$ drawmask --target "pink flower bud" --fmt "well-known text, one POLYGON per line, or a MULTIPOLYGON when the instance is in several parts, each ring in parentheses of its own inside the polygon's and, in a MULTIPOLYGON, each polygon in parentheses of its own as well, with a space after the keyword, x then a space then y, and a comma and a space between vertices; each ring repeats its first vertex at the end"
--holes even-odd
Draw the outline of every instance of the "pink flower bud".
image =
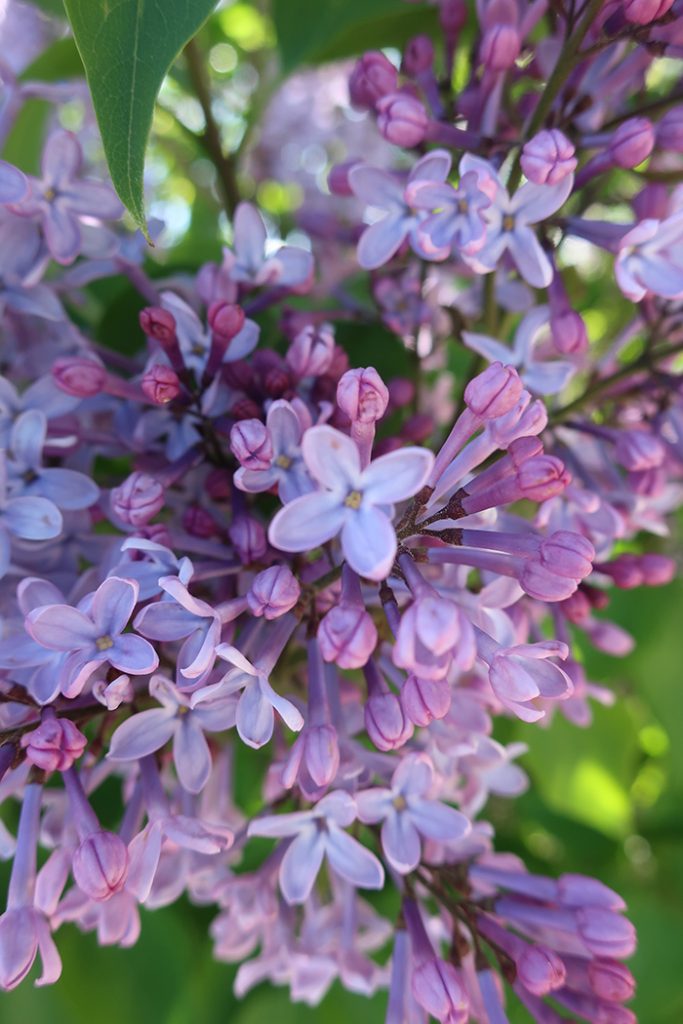
POLYGON ((356 63, 349 79, 349 93, 352 104, 361 109, 373 109, 380 98, 396 90, 398 78, 396 69, 386 57, 380 51, 371 51, 364 54, 356 63))
POLYGON ((240 515, 235 518, 228 531, 231 540, 242 563, 247 565, 262 559, 267 550, 267 543, 266 534, 263 526, 258 520, 246 515, 240 515))
POLYGON ((218 535, 219 531, 218 525, 212 515, 200 505, 193 503, 184 510, 182 517, 182 524, 184 529, 192 536, 204 539, 209 539, 218 535))
POLYGON ((305 743, 304 760, 309 773, 315 784, 322 787, 328 786, 336 777, 340 761, 338 741, 336 729, 330 724, 308 727, 305 736, 305 743))
POLYGON ((75 356, 56 359, 52 367, 52 374, 57 386, 68 394, 81 398, 91 397, 100 393, 104 389, 107 379, 107 372, 101 364, 92 358, 75 356))
POLYGON ((230 409, 230 416, 234 419, 240 421, 244 420, 257 419, 261 413, 261 407, 252 399, 247 397, 243 397, 233 404, 230 409))
POLYGON ((652 553, 641 556, 641 567, 643 574, 645 586, 658 586, 665 585, 672 581, 676 573, 676 564, 674 560, 665 556, 652 553))
POLYGON ((441 0, 439 7, 439 18, 440 24, 446 36, 452 39, 466 23, 468 15, 468 11, 466 0, 441 0))
POLYGON ((106 901, 123 888, 128 873, 128 852, 125 844, 115 833, 101 830, 92 833, 79 844, 73 856, 72 869, 75 882, 87 896, 96 901, 106 901))
POLYGON ((110 499, 112 511, 121 522, 137 528, 146 524, 161 510, 164 504, 165 496, 164 488, 161 482, 145 472, 135 471, 122 484, 112 490, 110 499))
POLYGON ((409 675, 402 687, 400 698, 404 711, 409 720, 419 727, 425 727, 433 720, 439 720, 445 717, 451 707, 452 693, 450 685, 446 679, 430 680, 421 679, 414 675, 409 675))
POLYGON ((658 467, 663 463, 666 453, 665 449, 659 438, 645 430, 628 430, 620 433, 615 446, 615 454, 617 461, 629 471, 641 471, 658 467))
POLYGON ((654 219, 659 220, 664 219, 667 215, 669 207, 669 195, 667 187, 662 183, 650 182, 630 201, 638 220, 654 219))
POLYGON ((264 470, 269 469, 273 458, 272 442, 268 428, 258 419, 246 419, 240 421, 233 426, 230 433, 230 448, 233 454, 243 467, 254 470, 264 470))
POLYGON ((529 991, 538 996, 544 996, 563 985, 566 977, 566 971, 564 963, 556 953, 548 948, 540 946, 526 946, 521 954, 516 960, 517 973, 520 981, 529 991))
POLYGON ((555 572, 544 565, 533 561, 529 561, 524 564, 519 575, 519 583, 528 595, 540 601, 553 602, 566 601, 576 590, 578 583, 576 579, 555 572))
POLYGON ((588 576, 592 570, 592 562, 595 557, 595 549, 587 538, 577 533, 570 531, 561 530, 555 532, 548 538, 542 541, 540 549, 541 564, 558 575, 567 577, 578 581, 588 576))
POLYGON ((662 150, 683 153, 683 106, 679 105, 674 107, 666 112, 657 125, 656 132, 657 147, 662 150))
POLYGON ((337 404, 352 422, 374 423, 383 417, 388 405, 389 392, 377 371, 371 367, 350 370, 343 374, 337 385, 337 404))
POLYGON ((574 146, 559 129, 542 130, 524 145, 520 162, 522 169, 528 180, 536 184, 556 185, 569 174, 573 173, 577 166, 574 146))
POLYGON ((378 128, 384 138, 392 144, 407 148, 419 145, 425 138, 429 122, 427 113, 422 103, 414 97, 406 93, 395 92, 381 98, 377 103, 378 119, 378 128))
POLYGON ((210 305, 208 311, 208 322, 212 332, 224 341, 230 341, 242 330, 245 320, 245 313, 241 306, 218 300, 210 305))
POLYGON ((411 984, 412 993, 416 1001, 429 1015, 446 1024, 466 1024, 469 1019, 469 1005, 464 991, 459 981, 455 966, 436 957, 433 957, 420 963, 412 972, 411 984))
POLYGON ((566 618, 572 623, 579 624, 587 619, 592 610, 591 602, 583 590, 578 590, 562 602, 561 609, 566 618))
POLYGON ((497 72, 505 71, 513 66, 521 50, 521 40, 517 28, 510 24, 495 24, 485 32, 480 49, 480 57, 487 69, 497 72))
POLYGON ((333 608, 325 615, 320 623, 317 635, 322 656, 325 661, 332 662, 345 669, 359 668, 366 664, 377 644, 378 636, 375 625, 371 617, 361 605, 343 602, 333 608))
POLYGON ((436 425, 434 418, 430 415, 426 413, 419 413, 408 418, 403 424, 400 435, 403 440, 412 443, 424 443, 430 436, 434 432, 436 425))
POLYGON ((635 984, 633 976, 628 968, 617 960, 609 959, 598 959, 589 961, 587 971, 592 990, 598 998, 611 1002, 618 1003, 626 1002, 632 998, 635 990, 635 984))
POLYGON ((623 12, 626 20, 633 24, 646 25, 663 17, 670 9, 673 5, 674 0, 624 0, 623 7, 623 12))
POLYGON ((647 118, 636 117, 623 122, 615 131, 609 146, 609 152, 615 164, 621 168, 628 169, 635 167, 647 158, 652 151, 655 141, 655 131, 653 125, 647 118))
POLYGON ((590 952, 596 956, 620 959, 630 956, 635 951, 636 941, 635 929, 629 920, 619 914, 593 906, 579 907, 576 916, 580 937, 590 952))
POLYGON ((141 388, 145 396, 151 401, 159 405, 164 405, 176 398, 181 390, 179 378, 173 369, 163 364, 154 364, 145 373, 141 381, 141 388))
POLYGON ((428 35, 419 35, 408 41, 403 53, 402 69, 407 76, 414 77, 429 70, 432 66, 434 58, 434 46, 428 35))
POLYGON ((369 737, 375 746, 382 751, 387 751, 399 748, 407 742, 414 730, 412 724, 405 715, 398 696, 391 692, 375 694, 368 698, 364 709, 365 727, 369 737))
POLYGON ((147 307, 141 311, 139 318, 140 326, 145 334, 163 343, 176 338, 176 324, 175 319, 171 313, 160 307, 147 307))
POLYGON ((50 717, 44 719, 36 729, 21 736, 21 747, 25 749, 27 758, 32 764, 46 771, 67 771, 82 754, 87 744, 87 739, 70 719, 50 717))
POLYGON ((510 411, 519 399, 523 389, 522 381, 514 367, 506 366, 499 362, 494 362, 485 370, 468 383, 463 397, 470 411, 484 420, 493 419, 510 411))
POLYGON ((330 368, 334 355, 335 344, 333 328, 328 324, 323 324, 319 327, 309 324, 295 337, 286 354, 286 360, 288 365, 299 378, 322 376, 330 368))
POLYGON ((519 469, 517 479, 520 489, 524 497, 532 501, 541 502, 558 495, 563 491, 571 480, 571 476, 560 459, 554 456, 540 455, 527 460, 519 469))
POLYGON ((328 175, 327 183, 330 191, 333 195, 343 197, 349 197, 353 195, 349 180, 349 173, 351 169, 359 164, 359 160, 351 160, 333 165, 328 175))
POLYGON ((248 607, 254 616, 262 616, 268 620, 274 619, 288 612, 297 604, 301 592, 300 585, 289 568, 283 565, 272 566, 256 575, 247 596, 248 607))
POLYGON ((528 460, 542 454, 544 450, 542 441, 537 435, 518 437, 511 441, 508 447, 508 454, 515 468, 518 469, 528 460))
POLYGON ((570 308, 556 315, 551 315, 550 324, 553 342, 557 351, 563 354, 577 354, 585 351, 588 347, 589 342, 585 322, 579 313, 570 308))
POLYGON ((406 378, 394 378, 389 382, 388 386, 391 408, 401 408, 410 404, 413 400, 415 392, 415 387, 412 381, 406 378))

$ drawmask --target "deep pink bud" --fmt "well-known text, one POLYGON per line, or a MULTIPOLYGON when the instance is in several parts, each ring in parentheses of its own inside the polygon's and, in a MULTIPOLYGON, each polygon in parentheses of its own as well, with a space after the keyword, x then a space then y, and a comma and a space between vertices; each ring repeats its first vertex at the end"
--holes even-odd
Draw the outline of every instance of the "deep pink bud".
POLYGON ((674 560, 668 557, 652 553, 641 556, 641 566, 645 585, 650 586, 659 586, 669 584, 676 574, 676 564, 674 560))
POLYGON ((402 425, 400 435, 403 440, 413 443, 424 443, 431 435, 434 432, 436 425, 434 417, 426 413, 417 413, 406 420, 402 425))
POLYGON ((96 901, 106 901, 123 888, 128 873, 128 853, 126 845, 115 833, 101 830, 92 833, 79 844, 73 856, 72 865, 73 875, 77 885, 87 896, 96 901))
POLYGON ((300 585, 289 568, 283 565, 272 566, 256 575, 247 596, 248 607, 254 616, 262 616, 269 620, 275 619, 289 611, 297 604, 301 592, 300 585))
POLYGON ((413 970, 411 980, 412 993, 416 1001, 429 1015, 446 1024, 466 1024, 469 1019, 469 1005, 464 991, 459 981, 455 966, 435 956, 418 964, 413 970))
POLYGON ((411 77, 417 76, 431 68, 434 58, 434 46, 428 35, 419 35, 408 41, 403 53, 402 68, 405 74, 411 77))
POLYGON ((230 341, 242 330, 245 320, 245 313, 241 306, 218 300, 210 305, 208 311, 208 322, 214 334, 224 341, 230 341))
POLYGON ((573 173, 577 166, 574 146, 559 129, 542 130, 524 145, 520 162, 522 169, 528 180, 536 184, 554 185, 560 182, 569 174, 573 173))
POLYGON ((661 220, 667 216, 669 208, 669 194, 666 184, 650 182, 630 201, 638 220, 655 219, 661 220))
POLYGON ((524 497, 533 501, 542 502, 561 493, 571 480, 571 476, 560 459, 554 456, 544 455, 538 455, 524 462, 517 473, 517 482, 524 497))
POLYGON ((371 367, 350 370, 343 374, 337 385, 337 404, 352 422, 374 423, 383 417, 389 403, 389 391, 376 370, 371 367))
POLYGON ((70 719, 50 717, 43 720, 37 728, 23 735, 20 742, 21 747, 26 750, 26 757, 34 765, 48 772, 67 771, 82 754, 87 744, 87 739, 70 719))
POLYGON ((193 503, 185 508, 182 515, 182 524, 184 529, 192 536, 204 539, 209 539, 218 535, 219 531, 218 525, 210 512, 205 509, 200 505, 193 503))
POLYGON ((235 518, 228 531, 231 540, 242 563, 246 565, 258 561, 263 558, 267 550, 267 541, 264 527, 258 520, 246 515, 240 515, 235 518))
POLYGON ((538 435, 518 437, 511 441, 508 447, 508 454, 515 468, 518 469, 527 461, 543 453, 544 449, 543 444, 538 435))
POLYGON ((345 669, 355 669, 365 665, 377 644, 378 636, 375 625, 371 617, 361 605, 343 602, 333 608, 325 615, 320 623, 317 635, 322 656, 325 661, 332 662, 345 669))
POLYGON ((81 398, 91 397, 102 392, 107 380, 107 371, 99 362, 87 357, 74 356, 57 359, 52 367, 53 378, 60 389, 71 395, 81 398))
POLYGON ((230 448, 233 454, 243 467, 254 470, 264 470, 270 467, 274 455, 270 433, 261 420, 257 419, 244 419, 235 424, 232 428, 230 434, 230 448))
POLYGON ((646 25, 663 17, 670 9, 673 5, 674 0, 624 0, 623 5, 623 12, 626 20, 633 24, 646 25))
POLYGON ((576 354, 585 351, 589 345, 588 336, 584 320, 579 313, 570 308, 556 315, 551 315, 550 324, 553 342, 557 351, 563 354, 576 354))
POLYGON ((578 624, 585 620, 591 614, 592 608, 591 603, 586 594, 582 590, 578 590, 562 602, 561 609, 566 618, 573 623, 578 624))
POLYGON ((310 324, 299 332, 290 345, 286 355, 287 364, 299 378, 322 376, 330 368, 334 355, 335 345, 333 328, 328 324, 323 324, 318 327, 310 324))
POLYGON ((405 744, 414 731, 412 723, 407 719, 397 695, 390 692, 375 694, 367 699, 364 711, 365 725, 369 738, 380 751, 387 751, 398 748, 405 744))
POLYGON ((616 129, 609 145, 609 152, 615 164, 621 168, 628 169, 635 167, 647 158, 652 151, 655 141, 655 131, 653 125, 647 118, 635 117, 624 122, 616 129))
POLYGON ((406 93, 399 93, 395 92, 381 98, 377 103, 378 119, 378 128, 385 139, 394 145, 409 148, 419 145, 425 138, 429 122, 427 113, 422 103, 414 97, 406 93))
POLYGON ((486 31, 481 43, 480 57, 487 69, 498 72, 507 70, 513 66, 521 50, 521 40, 517 28, 510 24, 495 24, 486 31))
POLYGON ((628 430, 620 433, 615 446, 615 454, 618 462, 628 470, 636 472, 659 467, 663 462, 666 454, 665 448, 659 438, 645 430, 628 430))
POLYGON ((336 729, 330 723, 317 726, 307 727, 305 735, 305 741, 304 760, 309 773, 315 784, 322 787, 329 785, 334 779, 338 771, 340 760, 338 741, 336 729))
POLYGON ((522 381, 514 367, 506 366, 499 362, 494 362, 485 370, 469 382, 465 390, 464 399, 470 411, 484 420, 493 419, 510 411, 519 399, 523 389, 522 381))
POLYGON ((229 410, 232 418, 238 421, 252 419, 257 419, 261 413, 261 409, 258 403, 252 399, 245 396, 234 403, 229 410))
POLYGON ((597 959, 588 962, 587 970, 592 990, 599 998, 609 1002, 622 1003, 631 999, 635 990, 635 981, 630 971, 625 965, 614 959, 597 959))
POLYGON ((425 727, 433 720, 443 719, 451 707, 452 695, 451 686, 446 679, 430 680, 421 679, 414 675, 409 675, 402 687, 400 697, 403 708, 407 716, 416 726, 425 727))
POLYGON ((566 601, 576 590, 578 583, 577 579, 556 573, 542 564, 532 561, 526 561, 519 575, 519 583, 527 594, 535 599, 547 602, 553 602, 566 601))
POLYGON ((371 51, 364 54, 356 63, 349 79, 349 93, 352 104, 361 109, 372 109, 380 98, 396 90, 398 77, 396 68, 380 51, 371 51))
POLYGON ((181 389, 178 376, 172 368, 162 364, 155 364, 146 371, 141 380, 141 388, 145 396, 151 401, 159 405, 164 405, 176 398, 181 389))
POLYGON ((163 508, 165 497, 165 491, 161 482, 145 472, 135 471, 122 484, 112 490, 110 499, 112 511, 120 521, 134 527, 144 526, 163 508))
POLYGON ((566 977, 566 972, 564 964, 558 955, 550 949, 542 946, 526 946, 521 954, 516 960, 517 974, 520 981, 529 991, 538 996, 544 996, 563 985, 566 977))
POLYGON ((147 307, 140 312, 139 317, 140 326, 145 334, 163 343, 170 341, 176 337, 176 324, 175 319, 171 313, 160 307, 147 307))
POLYGON ((327 183, 330 191, 333 195, 344 197, 349 197, 353 195, 349 180, 349 173, 353 167, 358 166, 359 160, 349 160, 344 162, 333 165, 328 175, 327 183))
POLYGON ((589 540, 580 534, 570 531, 561 530, 555 532, 548 538, 543 540, 540 547, 540 560, 545 567, 558 575, 578 580, 583 579, 592 572, 592 562, 595 557, 595 549, 589 540))
POLYGON ((401 408, 410 404, 413 400, 415 392, 415 387, 413 382, 406 378, 395 378, 389 381, 388 387, 391 406, 394 408, 401 408))
POLYGON ((457 34, 467 21, 468 11, 466 0, 441 0, 439 7, 439 18, 440 24, 445 34, 451 38, 457 34))
POLYGON ((657 125, 656 130, 657 145, 660 150, 683 153, 683 106, 679 105, 667 111, 657 125))

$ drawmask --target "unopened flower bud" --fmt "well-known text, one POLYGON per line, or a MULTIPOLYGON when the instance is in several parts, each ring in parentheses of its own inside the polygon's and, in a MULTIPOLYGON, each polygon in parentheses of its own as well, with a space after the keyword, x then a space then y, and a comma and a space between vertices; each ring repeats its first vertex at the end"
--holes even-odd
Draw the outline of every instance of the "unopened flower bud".
POLYGON ((286 354, 286 362, 299 378, 321 376, 328 370, 333 360, 335 345, 333 328, 328 324, 322 324, 319 328, 309 324, 295 337, 286 354))
POLYGON ((274 619, 291 610, 297 603, 301 594, 300 586, 290 569, 283 565, 272 566, 256 575, 247 596, 248 607, 254 616, 262 616, 268 620, 274 619))
POLYGON ((383 97, 377 104, 379 130, 385 139, 394 145, 409 148, 419 145, 425 138, 429 122, 427 113, 422 103, 414 97, 406 93, 395 93, 383 97))
POLYGON ((382 751, 387 751, 399 748, 410 738, 414 730, 412 724, 405 715, 398 696, 391 692, 375 694, 367 699, 364 712, 365 726, 369 737, 375 746, 382 751))
POLYGON ((387 408, 389 400, 389 392, 377 371, 371 367, 350 370, 343 374, 337 385, 337 404, 352 422, 373 423, 381 419, 387 408))
POLYGON ((244 419, 233 425, 230 434, 230 448, 233 454, 243 467, 254 470, 264 470, 270 467, 273 457, 272 443, 269 431, 263 422, 258 419, 244 419))
POLYGON ((633 24, 642 25, 646 25, 661 18, 670 10, 673 5, 674 0, 624 0, 623 7, 623 13, 627 21, 633 24))
POLYGON ((582 535, 572 531, 560 530, 555 532, 541 542, 540 553, 541 563, 548 569, 559 575, 578 580, 584 579, 592 572, 592 562, 595 557, 595 549, 589 540, 582 535))
POLYGON ((403 54, 402 69, 407 76, 414 77, 420 75, 431 68, 434 60, 434 49, 433 44, 429 36, 423 34, 412 38, 406 45, 403 54))
POLYGON ((137 528, 146 524, 160 511, 164 504, 165 497, 164 488, 161 482, 145 472, 135 471, 120 485, 112 490, 110 498, 112 511, 121 522, 137 528))
POLYGON ((635 929, 629 920, 619 914, 593 906, 584 906, 575 911, 580 937, 590 952, 597 956, 619 959, 630 956, 634 951, 636 943, 635 929))
POLYGON ((441 0, 439 7, 439 22, 446 36, 452 39, 466 23, 468 15, 468 11, 466 0, 441 0))
POLYGON ((650 182, 630 201, 638 221, 649 219, 660 220, 666 218, 669 207, 669 193, 666 185, 662 183, 650 182))
POLYGON ((471 412, 485 420, 492 419, 505 414, 516 404, 523 390, 523 385, 518 373, 512 366, 505 366, 499 362, 493 362, 489 367, 468 383, 464 395, 465 402, 471 412))
POLYGON ((414 383, 407 378, 395 378, 390 381, 388 386, 391 408, 401 408, 410 404, 413 400, 415 392, 415 388, 414 383))
POLYGON ((577 166, 574 146, 559 129, 548 129, 540 132, 527 142, 523 148, 520 162, 524 173, 529 181, 540 185, 544 184, 553 185, 558 184, 569 174, 573 173, 577 166))
POLYGON ((182 524, 184 529, 192 536, 204 539, 209 539, 218 535, 219 531, 219 527, 212 515, 200 505, 192 503, 184 511, 182 517, 182 524))
POLYGON ((592 606, 588 597, 581 588, 575 591, 575 592, 562 602, 561 607, 562 612, 569 621, 573 623, 578 624, 587 619, 590 615, 592 610, 592 606))
POLYGON ((380 98, 396 90, 398 77, 396 68, 380 51, 371 51, 366 53, 356 62, 349 80, 349 91, 351 102, 355 107, 362 109, 373 109, 380 98))
POLYGON ((469 1019, 469 1005, 464 991, 460 983, 454 966, 435 956, 418 964, 413 970, 411 980, 411 989, 416 1002, 431 1016, 442 1022, 450 1024, 465 1024, 469 1019))
POLYGON ((528 460, 542 454, 544 450, 543 443, 537 435, 519 437, 510 442, 508 449, 508 453, 512 462, 517 470, 528 460))
POLYGON ((495 24, 486 31, 483 37, 480 50, 480 57, 487 69, 496 72, 505 71, 513 66, 521 50, 521 40, 517 28, 510 24, 495 24))
POLYGON ((237 421, 256 419, 261 415, 261 409, 258 403, 246 396, 237 400, 230 408, 230 416, 237 421))
POLYGON ((588 336, 585 323, 581 315, 574 310, 568 309, 556 315, 551 315, 550 326, 553 342, 557 351, 565 355, 581 353, 588 348, 588 336))
POLYGON ((371 617, 361 605, 343 602, 329 610, 320 623, 317 635, 322 656, 325 661, 332 662, 345 669, 356 669, 365 665, 377 644, 378 636, 375 625, 371 617))
POLYGON ((218 300, 210 305, 208 311, 208 323, 213 333, 224 341, 230 341, 242 330, 245 320, 245 313, 241 306, 218 300))
POLYGON ((517 481, 524 497, 535 502, 541 502, 558 495, 563 491, 571 480, 571 476, 560 459, 554 456, 544 455, 538 455, 526 461, 518 470, 517 481))
POLYGON ((631 999, 635 990, 635 984, 633 976, 629 969, 625 965, 614 959, 603 958, 588 961, 587 970, 590 986, 597 997, 603 1000, 614 1003, 622 1003, 631 999))
POLYGON ((178 376, 172 368, 162 364, 154 364, 145 373, 141 381, 141 388, 145 396, 151 401, 159 405, 164 405, 176 398, 181 389, 178 376))
POLYGON ((36 729, 24 734, 21 738, 21 747, 26 750, 27 761, 45 771, 67 771, 82 754, 87 744, 87 739, 70 719, 53 717, 44 719, 36 729))
POLYGON ((520 982, 533 994, 540 997, 544 996, 563 985, 566 977, 566 970, 564 964, 558 955, 552 950, 546 947, 530 945, 525 947, 522 953, 516 960, 517 975, 520 982))
POLYGON ((259 561, 265 555, 267 548, 266 534, 263 525, 257 520, 250 516, 240 515, 235 518, 228 531, 231 540, 242 563, 246 565, 259 561))
POLYGON ((662 150, 683 153, 683 106, 679 105, 667 111, 658 123, 656 130, 656 139, 658 148, 662 150))
POLYGON ((672 581, 676 573, 676 564, 673 559, 665 556, 652 553, 641 555, 641 567, 643 574, 644 584, 647 586, 660 586, 665 585, 672 581))
POLYGON ((96 901, 103 901, 107 900, 122 889, 126 879, 128 870, 128 852, 125 844, 115 833, 101 830, 92 833, 80 843, 73 855, 72 866, 73 875, 77 885, 87 896, 96 901))
POLYGON ((176 324, 175 319, 171 313, 161 307, 147 307, 140 312, 139 317, 140 326, 146 335, 155 339, 162 343, 168 342, 176 337, 176 324))
POLYGON ((655 138, 655 131, 653 125, 648 119, 640 117, 634 117, 621 124, 614 133, 609 146, 609 152, 615 164, 621 168, 628 169, 635 167, 649 156, 654 146, 655 138))
POLYGON ((353 195, 353 191, 350 186, 349 173, 353 167, 358 166, 359 161, 355 160, 351 160, 333 165, 328 175, 327 182, 329 190, 333 195, 341 197, 349 197, 353 195))
POLYGON ((659 438, 645 430, 627 430, 620 433, 615 446, 615 453, 617 461, 629 471, 636 472, 656 468, 663 463, 666 453, 665 449, 659 438))
POLYGON ((81 398, 91 397, 100 393, 104 389, 107 379, 107 371, 99 362, 87 357, 74 356, 57 359, 52 368, 52 374, 56 384, 60 389, 73 396, 81 398))
POLYGON ((305 747, 304 756, 306 767, 315 784, 322 787, 328 786, 334 779, 339 768, 340 758, 336 728, 328 723, 324 725, 308 727, 305 736, 305 747))
POLYGON ((446 679, 430 680, 421 679, 414 675, 409 675, 402 687, 400 697, 403 708, 407 716, 416 726, 425 727, 432 721, 444 718, 450 709, 452 697, 451 686, 446 679))

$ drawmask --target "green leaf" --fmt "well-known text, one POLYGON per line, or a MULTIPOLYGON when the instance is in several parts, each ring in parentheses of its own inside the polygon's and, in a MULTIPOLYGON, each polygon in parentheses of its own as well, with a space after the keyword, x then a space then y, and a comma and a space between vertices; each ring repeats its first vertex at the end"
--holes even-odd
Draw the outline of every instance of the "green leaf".
POLYGON ((152 120, 154 104, 165 74, 183 47, 202 25, 215 5, 215 0, 102 0, 65 0, 65 6, 85 69, 113 183, 119 196, 143 231, 146 227, 143 193, 144 154, 152 120))
POLYGON ((319 0, 273 0, 272 11, 284 73, 288 73, 301 64, 315 64, 327 60, 350 56, 371 48, 400 46, 414 35, 432 31, 436 26, 436 16, 433 8, 406 4, 403 0, 328 0, 322 5, 319 0))

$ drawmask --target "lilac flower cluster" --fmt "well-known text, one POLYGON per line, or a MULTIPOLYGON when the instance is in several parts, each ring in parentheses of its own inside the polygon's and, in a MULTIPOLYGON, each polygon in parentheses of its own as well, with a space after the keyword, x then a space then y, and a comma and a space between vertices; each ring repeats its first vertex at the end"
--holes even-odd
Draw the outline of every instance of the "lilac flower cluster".
POLYGON ((350 96, 396 149, 395 172, 353 158, 332 169, 329 190, 367 205, 367 224, 345 222, 341 202, 324 222, 308 217, 314 251, 272 241, 256 205, 239 203, 223 258, 191 275, 146 274, 142 246, 114 224, 122 210, 110 187, 85 172, 78 137, 57 127, 46 138, 40 178, 0 162, 0 275, 4 377, 0 378, 0 801, 20 808, 16 830, 1 825, 0 852, 13 859, 6 911, 0 918, 0 987, 12 989, 42 960, 41 985, 56 981, 62 968, 53 934, 70 921, 105 944, 134 945, 142 908, 161 908, 183 896, 218 909, 210 930, 218 959, 238 964, 238 995, 265 979, 289 987, 293 999, 316 1005, 335 980, 363 996, 388 987, 387 1021, 505 1024, 505 981, 538 1024, 559 1024, 566 1011, 592 1024, 630 1024, 634 980, 623 962, 636 945, 620 896, 586 875, 538 876, 496 845, 485 811, 489 794, 512 799, 526 789, 522 745, 493 738, 497 717, 544 725, 556 714, 589 726, 592 699, 609 705, 615 696, 586 677, 575 637, 618 657, 632 648, 628 633, 602 616, 612 587, 658 586, 672 579, 674 563, 641 535, 666 536, 668 517, 683 500, 683 333, 683 195, 664 171, 683 171, 683 108, 667 97, 648 97, 648 118, 637 107, 658 54, 681 55, 683 10, 681 3, 478 0, 468 81, 456 96, 450 85, 468 14, 462 0, 440 0, 440 39, 413 38, 398 70, 380 50, 363 55, 350 75, 350 96), (127 277, 140 296, 138 352, 128 357, 95 343, 83 312, 86 287, 114 274, 127 277), (623 314, 611 337, 592 339, 568 283, 576 253, 614 256, 614 301, 623 314), (338 324, 386 324, 414 357, 415 376, 383 378, 373 366, 353 367, 337 338, 338 324), (315 259, 347 261, 350 241, 370 282, 363 299, 342 288, 327 294, 315 259), (247 747, 269 749, 256 810, 240 799, 234 764, 250 764, 247 747), (105 828, 93 809, 92 795, 114 779, 125 806, 117 825, 105 828), (454 383, 444 369, 447 350, 470 352, 470 370, 454 383), (376 909, 372 893, 388 885, 398 894, 390 917, 376 909), (257 869, 243 865, 254 836, 271 841, 257 869))

